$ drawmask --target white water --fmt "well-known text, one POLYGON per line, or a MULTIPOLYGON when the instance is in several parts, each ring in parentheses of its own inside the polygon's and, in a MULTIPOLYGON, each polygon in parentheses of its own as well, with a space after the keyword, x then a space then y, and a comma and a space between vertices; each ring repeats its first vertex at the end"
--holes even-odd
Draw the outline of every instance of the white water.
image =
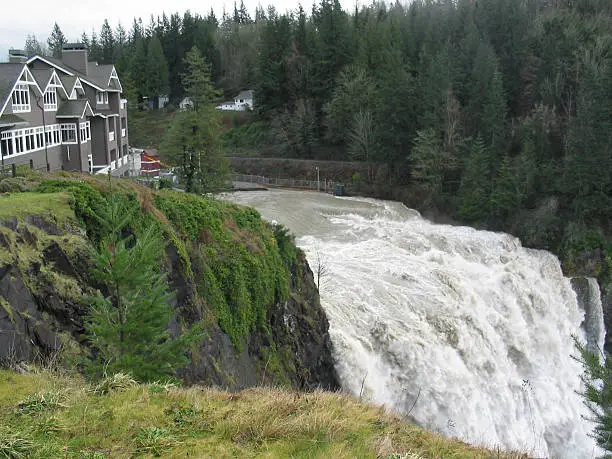
MULTIPOLYGON (((321 301, 329 319, 334 356, 343 387, 358 395, 362 390, 373 401, 414 417, 423 426, 473 443, 523 451, 538 457, 579 458, 593 457, 599 452, 588 434, 594 426, 581 418, 587 412, 579 395, 581 366, 569 356, 576 354, 571 337, 573 333, 585 342, 586 334, 580 327, 586 316, 579 307, 569 279, 563 277, 557 257, 547 252, 522 248, 519 240, 507 234, 478 231, 470 228, 432 224, 401 204, 367 199, 334 198, 320 193, 277 191, 228 194, 228 199, 257 208, 265 218, 285 224, 298 236, 296 244, 305 250, 314 272, 321 257, 328 273, 322 278, 321 301)), ((603 335, 598 333, 599 346, 603 346, 603 335)))

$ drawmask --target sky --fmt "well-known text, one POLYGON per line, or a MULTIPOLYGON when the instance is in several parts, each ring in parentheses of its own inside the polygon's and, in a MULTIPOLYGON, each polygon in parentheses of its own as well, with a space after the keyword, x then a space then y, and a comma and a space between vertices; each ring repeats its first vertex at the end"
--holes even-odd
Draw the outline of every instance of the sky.
MULTIPOLYGON (((212 1, 208 2, 184 0, 87 0, 65 1, 33 0, 24 5, 19 0, 3 0, 0 18, 0 62, 7 61, 9 48, 23 49, 27 35, 35 35, 39 42, 45 43, 52 29, 54 22, 57 22, 69 42, 78 41, 85 30, 90 37, 93 27, 98 35, 104 19, 108 19, 113 29, 121 22, 125 29, 129 31, 134 17, 142 17, 144 25, 149 24, 150 14, 159 15, 164 11, 168 15, 175 12, 184 13, 187 9, 205 16, 213 5, 217 18, 221 17, 224 5, 228 12, 233 12, 233 0, 212 1)), ((269 4, 274 5, 279 12, 296 9, 300 0, 243 0, 252 17, 257 5, 262 4, 265 8, 269 4)), ((354 7, 354 0, 341 0, 343 8, 354 7)), ((301 0, 306 10, 310 10, 313 0, 301 0)))

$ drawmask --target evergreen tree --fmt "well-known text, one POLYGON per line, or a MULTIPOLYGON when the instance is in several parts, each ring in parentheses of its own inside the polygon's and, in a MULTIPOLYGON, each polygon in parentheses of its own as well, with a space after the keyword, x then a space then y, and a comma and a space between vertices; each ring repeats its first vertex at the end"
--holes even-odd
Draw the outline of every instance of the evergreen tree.
POLYGON ((458 209, 460 217, 468 221, 478 221, 489 215, 489 197, 491 184, 488 177, 490 160, 486 145, 480 137, 471 142, 468 160, 463 173, 459 193, 460 204, 458 209))
POLYGON ((144 38, 138 38, 134 44, 133 42, 133 47, 132 58, 130 64, 130 75, 135 86, 136 90, 140 97, 148 95, 147 88, 147 72, 148 64, 146 43, 144 38))
POLYGON ((102 57, 102 49, 100 44, 98 40, 98 36, 93 29, 92 32, 90 43, 88 56, 90 60, 97 62, 101 61, 102 57))
POLYGON ((217 112, 211 103, 218 93, 210 81, 210 69, 198 49, 193 47, 185 58, 186 73, 182 76, 186 93, 192 98, 193 110, 179 112, 173 120, 165 136, 160 150, 168 162, 178 167, 187 192, 212 192, 224 187, 228 179, 229 169, 227 160, 222 156, 219 143, 220 124, 217 112))
POLYGON ((81 42, 85 47, 89 52, 90 46, 90 41, 85 31, 84 31, 81 36, 81 42))
POLYGON ((168 93, 168 76, 169 72, 167 62, 165 58, 161 43, 157 35, 153 35, 149 41, 147 53, 146 78, 145 88, 149 97, 154 97, 154 108, 159 108, 158 105, 159 96, 168 93))
POLYGON ((50 36, 47 41, 50 52, 54 58, 60 59, 62 55, 62 49, 64 44, 66 44, 66 39, 57 22, 55 22, 53 28, 52 32, 50 36))
POLYGON ((105 19, 101 29, 100 35, 101 57, 101 64, 110 64, 114 63, 115 51, 115 39, 111 28, 109 23, 107 19, 105 19))
POLYGON ((423 192, 426 205, 433 204, 436 202, 443 192, 443 187, 447 174, 456 167, 454 156, 447 150, 445 149, 439 134, 434 128, 418 131, 410 158, 412 166, 411 173, 412 178, 416 183, 418 188, 423 192))
MULTIPOLYGON (((612 357, 606 353, 601 355, 601 350, 595 349, 590 349, 580 343, 575 338, 575 344, 581 356, 576 359, 583 364, 584 370, 584 374, 582 378, 585 385, 585 389, 583 395, 592 415, 590 419, 595 423, 595 427, 593 435, 599 446, 608 453, 612 453, 612 357)), ((605 457, 611 457, 607 453, 605 457)))
POLYGON ((171 296, 164 273, 159 268, 163 256, 164 244, 156 226, 152 224, 141 229, 135 234, 131 233, 136 226, 138 207, 136 203, 117 195, 111 195, 106 206, 100 207, 98 216, 104 236, 100 242, 94 273, 96 280, 109 289, 106 297, 100 293, 91 298, 92 306, 85 326, 94 351, 93 357, 87 365, 88 372, 96 376, 121 372, 131 373, 139 381, 152 381, 172 375, 176 369, 189 363, 186 354, 189 344, 201 338, 201 333, 195 328, 177 337, 171 337, 168 328, 173 316, 173 308, 170 302, 171 296))
POLYGON ((25 43, 24 50, 27 57, 31 57, 37 55, 44 56, 45 52, 43 48, 37 39, 35 35, 28 35, 25 43))
POLYGON ((196 111, 205 108, 213 103, 221 93, 213 85, 211 81, 211 72, 209 64, 206 62, 198 48, 194 46, 186 55, 184 59, 184 65, 187 71, 182 76, 182 80, 185 92, 190 97, 196 111))

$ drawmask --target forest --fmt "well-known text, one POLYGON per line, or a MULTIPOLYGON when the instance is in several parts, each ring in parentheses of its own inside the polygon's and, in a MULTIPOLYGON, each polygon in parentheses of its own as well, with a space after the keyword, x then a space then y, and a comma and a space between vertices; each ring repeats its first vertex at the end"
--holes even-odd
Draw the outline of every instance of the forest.
MULTIPOLYGON (((250 125, 237 128, 236 143, 250 144, 273 156, 366 161, 381 165, 371 177, 362 177, 379 196, 398 198, 422 208, 434 208, 474 225, 510 231, 521 237, 525 244, 561 252, 606 249, 606 235, 612 234, 612 3, 608 0, 460 0, 414 1, 408 4, 375 2, 349 11, 343 10, 338 0, 319 0, 308 13, 303 7, 286 12, 258 7, 253 17, 242 3, 217 19, 212 9, 204 14, 189 12, 151 17, 147 24, 137 17, 128 31, 120 25, 113 29, 106 19, 99 30, 79 37, 89 48, 90 59, 115 63, 130 100, 169 94, 171 108, 184 97, 185 54, 195 45, 208 63, 212 81, 227 99, 243 89, 255 89, 255 107, 250 125), (409 189, 410 199, 396 191, 409 189)), ((56 23, 46 51, 58 57, 66 39, 56 23)), ((27 53, 45 51, 32 35, 26 42, 27 53)))

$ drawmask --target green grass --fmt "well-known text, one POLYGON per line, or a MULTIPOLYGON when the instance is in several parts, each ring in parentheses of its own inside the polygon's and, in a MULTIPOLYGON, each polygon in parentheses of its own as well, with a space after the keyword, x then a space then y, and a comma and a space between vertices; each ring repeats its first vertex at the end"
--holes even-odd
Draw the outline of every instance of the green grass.
POLYGON ((23 193, 14 193, 6 195, 0 195, 0 220, 16 217, 20 220, 31 215, 50 216, 59 224, 63 223, 68 219, 75 220, 75 214, 71 207, 71 195, 66 193, 58 193, 52 194, 29 192, 23 193))
POLYGON ((363 403, 345 394, 320 392, 302 393, 260 387, 233 394, 202 387, 185 389, 155 385, 119 385, 101 395, 80 378, 44 373, 25 375, 0 370, 0 425, 5 426, 0 434, 0 456, 6 451, 14 451, 13 456, 38 458, 47 457, 245 457, 280 458, 285 457, 344 458, 432 457, 456 458, 527 457, 519 455, 501 454, 433 434, 388 413, 382 408, 363 403), (42 400, 51 400, 35 410, 25 412, 19 407, 42 400))

